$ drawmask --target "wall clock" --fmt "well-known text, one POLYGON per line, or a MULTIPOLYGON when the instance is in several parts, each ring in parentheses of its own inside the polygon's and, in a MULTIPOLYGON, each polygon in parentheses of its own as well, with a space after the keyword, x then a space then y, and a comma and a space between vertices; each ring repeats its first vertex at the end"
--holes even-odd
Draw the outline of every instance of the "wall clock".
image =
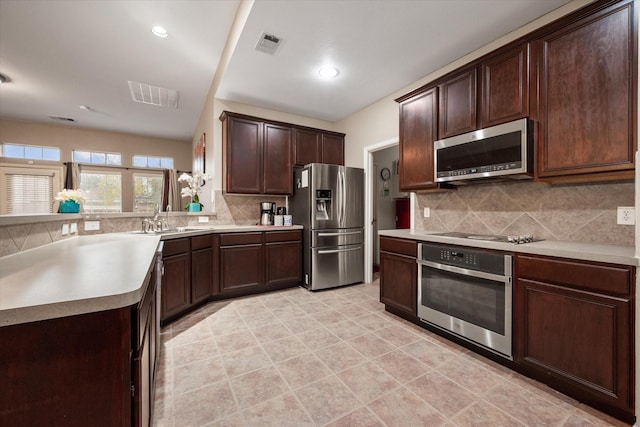
POLYGON ((380 175, 383 180, 386 181, 390 179, 391 174, 389 169, 385 167, 380 171, 380 175))

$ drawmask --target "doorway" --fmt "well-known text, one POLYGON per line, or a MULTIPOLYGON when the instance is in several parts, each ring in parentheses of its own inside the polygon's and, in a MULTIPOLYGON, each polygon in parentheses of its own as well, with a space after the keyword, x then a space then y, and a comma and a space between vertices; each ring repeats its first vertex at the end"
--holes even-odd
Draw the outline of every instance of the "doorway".
POLYGON ((365 184, 365 282, 371 282, 373 278, 374 267, 379 261, 378 230, 395 229, 395 199, 409 197, 410 214, 410 227, 413 227, 413 193, 399 193, 397 171, 398 149, 398 138, 375 144, 364 148, 365 184), (381 174, 384 168, 389 169, 389 178, 385 180, 381 174))

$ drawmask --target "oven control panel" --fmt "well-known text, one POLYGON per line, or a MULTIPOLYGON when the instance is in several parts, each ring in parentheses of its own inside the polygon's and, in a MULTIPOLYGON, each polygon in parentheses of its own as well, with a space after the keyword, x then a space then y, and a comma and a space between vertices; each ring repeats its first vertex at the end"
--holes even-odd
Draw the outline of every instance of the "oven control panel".
POLYGON ((419 243, 419 260, 464 268, 470 270, 481 271, 501 275, 510 274, 511 270, 510 262, 511 258, 508 253, 504 253, 496 251, 489 251, 470 248, 453 246, 436 243, 419 243))

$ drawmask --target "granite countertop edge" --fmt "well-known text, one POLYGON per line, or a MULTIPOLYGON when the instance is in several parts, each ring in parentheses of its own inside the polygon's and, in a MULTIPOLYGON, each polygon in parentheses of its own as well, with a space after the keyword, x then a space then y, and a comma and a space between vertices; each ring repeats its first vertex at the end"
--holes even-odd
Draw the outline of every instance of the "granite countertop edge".
POLYGON ((640 259, 635 256, 635 248, 631 246, 614 245, 546 240, 523 244, 517 244, 441 236, 434 234, 442 232, 408 229, 395 229, 393 230, 381 230, 377 233, 381 236, 394 237, 414 240, 420 242, 434 242, 485 249, 499 250, 516 253, 566 258, 589 261, 636 266, 640 265, 640 259))

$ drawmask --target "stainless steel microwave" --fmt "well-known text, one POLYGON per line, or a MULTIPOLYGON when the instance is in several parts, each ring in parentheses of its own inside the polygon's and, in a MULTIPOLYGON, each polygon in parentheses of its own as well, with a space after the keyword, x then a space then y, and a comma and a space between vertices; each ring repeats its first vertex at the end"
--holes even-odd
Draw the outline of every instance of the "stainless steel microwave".
POLYGON ((437 182, 447 182, 453 184, 463 184, 467 181, 474 180, 496 178, 503 179, 531 179, 533 175, 533 151, 531 124, 529 120, 525 118, 519 120, 436 141, 434 145, 435 176, 437 182))

